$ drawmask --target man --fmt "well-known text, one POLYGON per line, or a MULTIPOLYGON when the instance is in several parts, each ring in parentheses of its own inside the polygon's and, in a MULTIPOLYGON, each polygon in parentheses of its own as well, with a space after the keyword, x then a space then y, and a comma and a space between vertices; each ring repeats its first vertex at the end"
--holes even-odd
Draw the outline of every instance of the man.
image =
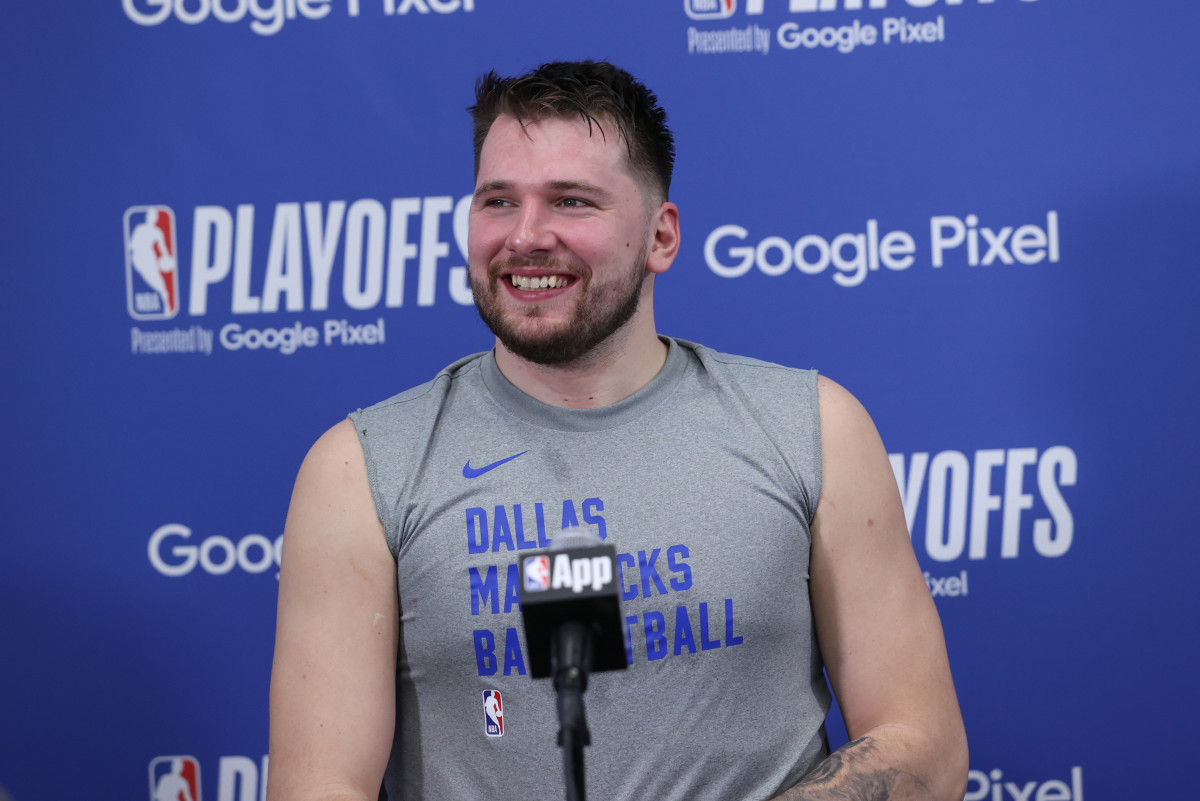
POLYGON ((470 220, 468 271, 479 311, 498 338, 493 351, 457 361, 432 381, 340 422, 316 443, 300 469, 285 532, 272 698, 270 799, 374 799, 383 775, 392 799, 554 798, 563 793, 551 685, 527 676, 514 585, 519 550, 540 547, 569 524, 589 525, 618 551, 631 668, 592 676, 587 695, 592 742, 586 754, 588 786, 595 799, 961 799, 966 784, 966 745, 937 615, 914 557, 887 455, 866 412, 843 388, 813 373, 726 355, 656 334, 653 311, 655 279, 669 268, 679 249, 678 209, 667 199, 674 145, 655 97, 619 68, 587 62, 550 64, 516 80, 487 76, 477 88, 475 119, 476 185, 470 220), (823 665, 838 696, 852 742, 830 756, 822 724, 829 702, 823 665), (504 716, 484 726, 484 703, 504 716))

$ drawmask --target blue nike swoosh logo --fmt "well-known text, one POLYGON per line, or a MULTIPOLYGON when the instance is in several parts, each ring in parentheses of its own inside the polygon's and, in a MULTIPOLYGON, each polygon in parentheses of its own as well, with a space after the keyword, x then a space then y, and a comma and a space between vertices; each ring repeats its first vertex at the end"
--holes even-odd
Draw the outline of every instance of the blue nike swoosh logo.
POLYGON ((511 461, 528 452, 528 450, 497 461, 480 468, 472 468, 469 460, 464 466, 462 473, 463 477, 470 479, 478 477, 486 473, 507 462, 511 461))

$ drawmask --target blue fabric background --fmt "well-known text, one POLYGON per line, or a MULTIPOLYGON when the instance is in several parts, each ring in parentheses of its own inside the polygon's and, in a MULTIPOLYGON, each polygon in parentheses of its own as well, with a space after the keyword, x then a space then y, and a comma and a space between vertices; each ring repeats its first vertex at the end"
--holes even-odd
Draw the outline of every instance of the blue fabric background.
POLYGON ((447 207, 472 191, 469 118, 474 78, 491 68, 510 75, 552 59, 610 58, 657 90, 679 139, 673 198, 680 206, 685 246, 658 289, 659 330, 724 350, 824 371, 863 399, 911 488, 913 464, 927 465, 913 494, 913 545, 934 587, 960 589, 937 597, 971 744, 970 798, 1060 798, 1182 798, 1190 794, 1198 605, 1190 585, 1199 550, 1189 522, 1197 470, 1197 218, 1200 214, 1200 6, 1179 0, 1144 5, 1103 0, 887 0, 804 11, 805 0, 623 0, 570 4, 540 0, 229 0, 151 5, 145 0, 5 5, 0 23, 1 157, 5 291, 0 296, 5 524, 0 569, 0 783, 17 799, 144 798, 170 755, 192 757, 204 801, 260 800, 278 569, 260 545, 280 536, 294 474, 310 442, 347 412, 420 382, 460 355, 491 346, 488 331, 450 292, 455 268, 465 264, 447 207), (248 293, 262 297, 278 204, 317 203, 324 221, 334 201, 377 200, 391 227, 393 198, 446 198, 409 217, 403 305, 351 308, 343 291, 347 229, 340 228, 327 309, 312 308, 307 224, 298 232, 302 309, 235 314, 233 273, 208 289, 205 313, 192 314, 197 208, 253 206, 248 293), (705 257, 706 241, 720 226, 742 226, 746 239, 713 242, 713 258, 736 265, 730 246, 761 247, 768 271, 803 237, 865 234, 869 222, 912 237, 912 266, 871 271, 854 287, 792 268, 721 277, 705 257), (173 210, 181 307, 171 319, 134 320, 126 292, 148 291, 127 268, 125 213, 152 204, 173 210), (1058 260, 969 265, 965 243, 933 267, 931 219, 975 215, 980 230, 1046 226, 1057 215, 1058 260), (227 350, 220 331, 372 323, 383 318, 384 343, 227 350), (835 47, 840 28, 892 25, 899 18, 941 29, 941 40, 835 47), (198 328, 213 332, 213 353, 135 353, 133 334, 198 328), (1070 546, 1054 557, 1035 548, 1035 521, 1050 520, 1052 541, 1069 518, 1070 546), (149 552, 153 533, 178 525, 153 556, 169 568, 204 554, 208 564, 160 572, 149 552), (1018 448, 1064 458, 1074 469, 1020 465, 1018 448), (249 22, 278 8, 286 17, 277 33, 257 33, 249 22), (722 52, 749 28, 768 52, 722 52), (1015 515, 1015 555, 1002 555, 1004 514, 1015 515), (418 298, 420 251, 426 253, 431 304, 418 298), (930 495, 943 497, 942 525, 929 526, 930 495), (784 47, 791 33, 817 46, 784 47), (161 24, 134 21, 167 11, 161 24))

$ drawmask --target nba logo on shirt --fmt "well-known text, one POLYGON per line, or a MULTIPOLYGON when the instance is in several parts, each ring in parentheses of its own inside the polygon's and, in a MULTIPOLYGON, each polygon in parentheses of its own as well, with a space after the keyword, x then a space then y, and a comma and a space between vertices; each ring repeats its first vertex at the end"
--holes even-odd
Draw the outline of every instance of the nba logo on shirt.
POLYGON ((173 318, 178 314, 180 303, 179 280, 176 255, 177 241, 174 212, 167 206, 136 206, 128 209, 124 216, 124 232, 128 311, 135 320, 163 320, 173 318))
POLYGON ((483 693, 483 703, 485 715, 484 719, 486 735, 490 737, 499 737, 503 735, 504 729, 502 701, 500 691, 486 690, 483 693))
POLYGON ((190 756, 164 756, 152 760, 149 765, 150 783, 150 801, 201 801, 199 764, 195 758, 190 756))
POLYGON ((527 591, 544 591, 550 588, 550 565, 548 556, 542 555, 538 556, 528 557, 524 560, 524 586, 527 591))

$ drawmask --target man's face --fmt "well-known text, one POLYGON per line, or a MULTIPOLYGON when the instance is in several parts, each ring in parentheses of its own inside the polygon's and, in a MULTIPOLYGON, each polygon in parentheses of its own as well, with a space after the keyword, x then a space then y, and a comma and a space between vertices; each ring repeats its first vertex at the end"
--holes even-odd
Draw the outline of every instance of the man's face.
POLYGON ((522 125, 512 117, 500 116, 492 126, 482 147, 468 236, 469 279, 480 314, 505 347, 522 358, 541 364, 564 364, 576 361, 609 338, 637 313, 642 292, 651 233, 645 193, 626 165, 625 146, 612 124, 605 124, 605 136, 579 119, 549 119, 522 125))

